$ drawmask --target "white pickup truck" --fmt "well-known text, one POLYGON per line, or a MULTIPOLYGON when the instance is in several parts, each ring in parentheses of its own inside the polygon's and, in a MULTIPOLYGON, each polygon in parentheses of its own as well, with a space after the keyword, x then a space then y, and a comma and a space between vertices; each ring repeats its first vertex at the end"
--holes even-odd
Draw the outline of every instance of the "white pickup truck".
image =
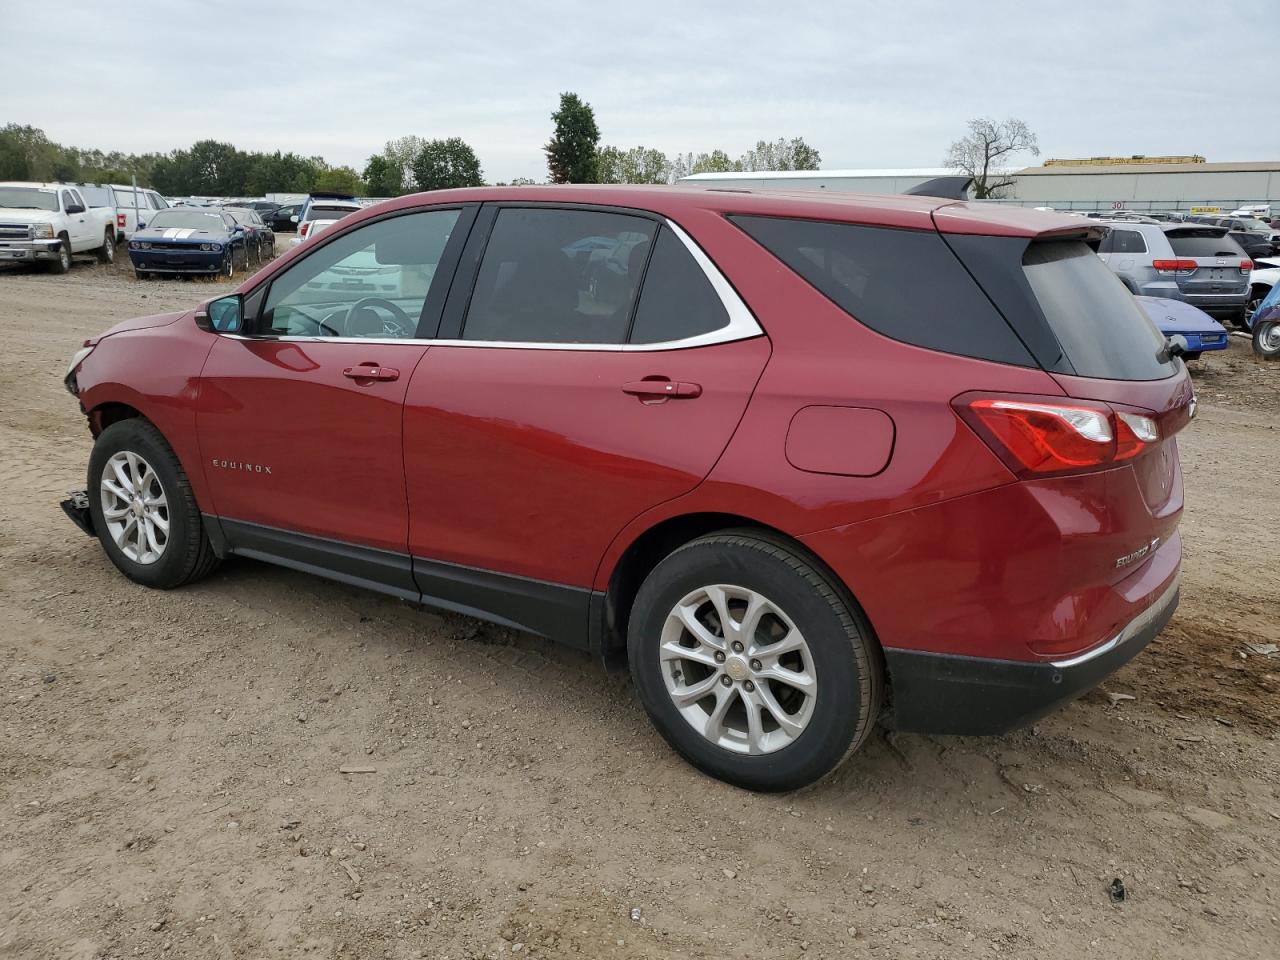
POLYGON ((102 263, 113 263, 116 249, 116 211, 109 208, 90 208, 77 187, 50 183, 0 182, 0 262, 28 262, 45 264, 55 273, 65 273, 71 268, 72 254, 94 252, 102 263))

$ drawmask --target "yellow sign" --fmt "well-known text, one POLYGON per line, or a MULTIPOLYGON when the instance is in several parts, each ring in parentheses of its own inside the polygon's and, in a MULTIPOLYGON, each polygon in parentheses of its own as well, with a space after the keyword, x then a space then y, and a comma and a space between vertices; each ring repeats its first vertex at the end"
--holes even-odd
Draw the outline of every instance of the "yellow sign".
POLYGON ((1222 213, 1222 208, 1215 206, 1192 206, 1190 209, 1190 213, 1194 215, 1208 215, 1222 213))

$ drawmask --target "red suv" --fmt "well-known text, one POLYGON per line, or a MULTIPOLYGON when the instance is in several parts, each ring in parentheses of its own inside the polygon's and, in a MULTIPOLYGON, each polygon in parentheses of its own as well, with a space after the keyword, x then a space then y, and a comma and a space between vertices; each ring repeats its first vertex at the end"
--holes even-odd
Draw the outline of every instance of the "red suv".
POLYGON ((1008 732, 1081 693, 1143 649, 1177 606, 1182 488, 1175 437, 1195 411, 1187 369, 1091 248, 1102 228, 1088 220, 918 197, 822 196, 675 188, 551 187, 449 191, 399 198, 361 211, 196 311, 130 320, 85 344, 66 377, 95 437, 86 491, 65 506, 130 580, 171 589, 209 573, 223 556, 252 557, 504 624, 628 661, 640 697, 663 737, 702 771, 754 790, 793 789, 828 774, 883 719, 900 730, 969 734, 1008 732))

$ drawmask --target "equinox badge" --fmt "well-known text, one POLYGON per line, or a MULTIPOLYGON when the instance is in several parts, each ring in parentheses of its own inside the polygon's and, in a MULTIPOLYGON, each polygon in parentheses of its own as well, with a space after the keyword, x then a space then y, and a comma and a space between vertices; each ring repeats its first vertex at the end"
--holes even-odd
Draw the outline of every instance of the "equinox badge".
POLYGON ((1130 565, 1146 557, 1157 548, 1161 541, 1159 537, 1152 539, 1149 543, 1131 553, 1117 558, 1115 564, 1116 568, 1122 568, 1130 565))

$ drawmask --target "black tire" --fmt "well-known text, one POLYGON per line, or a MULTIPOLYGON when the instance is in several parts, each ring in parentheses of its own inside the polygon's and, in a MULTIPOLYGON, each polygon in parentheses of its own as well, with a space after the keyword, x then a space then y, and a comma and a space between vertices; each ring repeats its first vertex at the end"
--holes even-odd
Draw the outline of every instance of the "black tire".
POLYGON ((208 575, 219 563, 205 532, 200 512, 186 474, 174 453, 159 431, 145 419, 134 418, 116 422, 105 429, 96 440, 89 460, 88 485, 90 510, 95 530, 108 557, 127 578, 148 587, 169 589, 193 582, 208 575), (127 556, 116 543, 105 520, 101 485, 102 475, 111 457, 125 451, 139 455, 154 469, 167 501, 168 537, 158 559, 145 564, 127 556))
POLYGON ((235 273, 235 254, 234 247, 228 249, 227 255, 221 269, 221 275, 229 279, 234 277, 235 273))
POLYGON ((115 235, 115 228, 108 228, 104 236, 104 243, 97 251, 98 262, 109 265, 114 263, 116 250, 115 235))
POLYGON ((1268 359, 1275 359, 1280 357, 1280 321, 1276 320, 1255 322, 1252 334, 1253 351, 1259 356, 1268 359))
POLYGON ((1202 351, 1190 351, 1182 355, 1185 362, 1192 362, 1200 359, 1202 355, 1202 351))
POLYGON ((1248 303, 1246 305, 1246 314, 1251 316, 1258 308, 1262 300, 1270 293, 1271 287, 1263 284, 1258 284, 1251 287, 1248 303))
POLYGON ((806 786, 829 774, 866 740, 878 716, 884 684, 883 658, 869 624, 849 593, 799 546, 750 530, 729 531, 703 536, 675 550, 654 568, 639 589, 629 620, 628 649, 632 677, 650 718, 668 744, 704 773, 747 789, 768 792, 791 790, 806 786), (752 756, 723 747, 704 737, 678 710, 666 688, 659 651, 664 624, 673 608, 690 593, 712 584, 726 584, 758 592, 786 614, 806 638, 817 683, 811 717, 795 740, 772 752, 752 756))
POLYGON ((56 274, 66 274, 71 268, 72 263, 70 242, 67 235, 63 234, 59 236, 60 243, 58 251, 58 257, 49 263, 49 270, 56 274))

